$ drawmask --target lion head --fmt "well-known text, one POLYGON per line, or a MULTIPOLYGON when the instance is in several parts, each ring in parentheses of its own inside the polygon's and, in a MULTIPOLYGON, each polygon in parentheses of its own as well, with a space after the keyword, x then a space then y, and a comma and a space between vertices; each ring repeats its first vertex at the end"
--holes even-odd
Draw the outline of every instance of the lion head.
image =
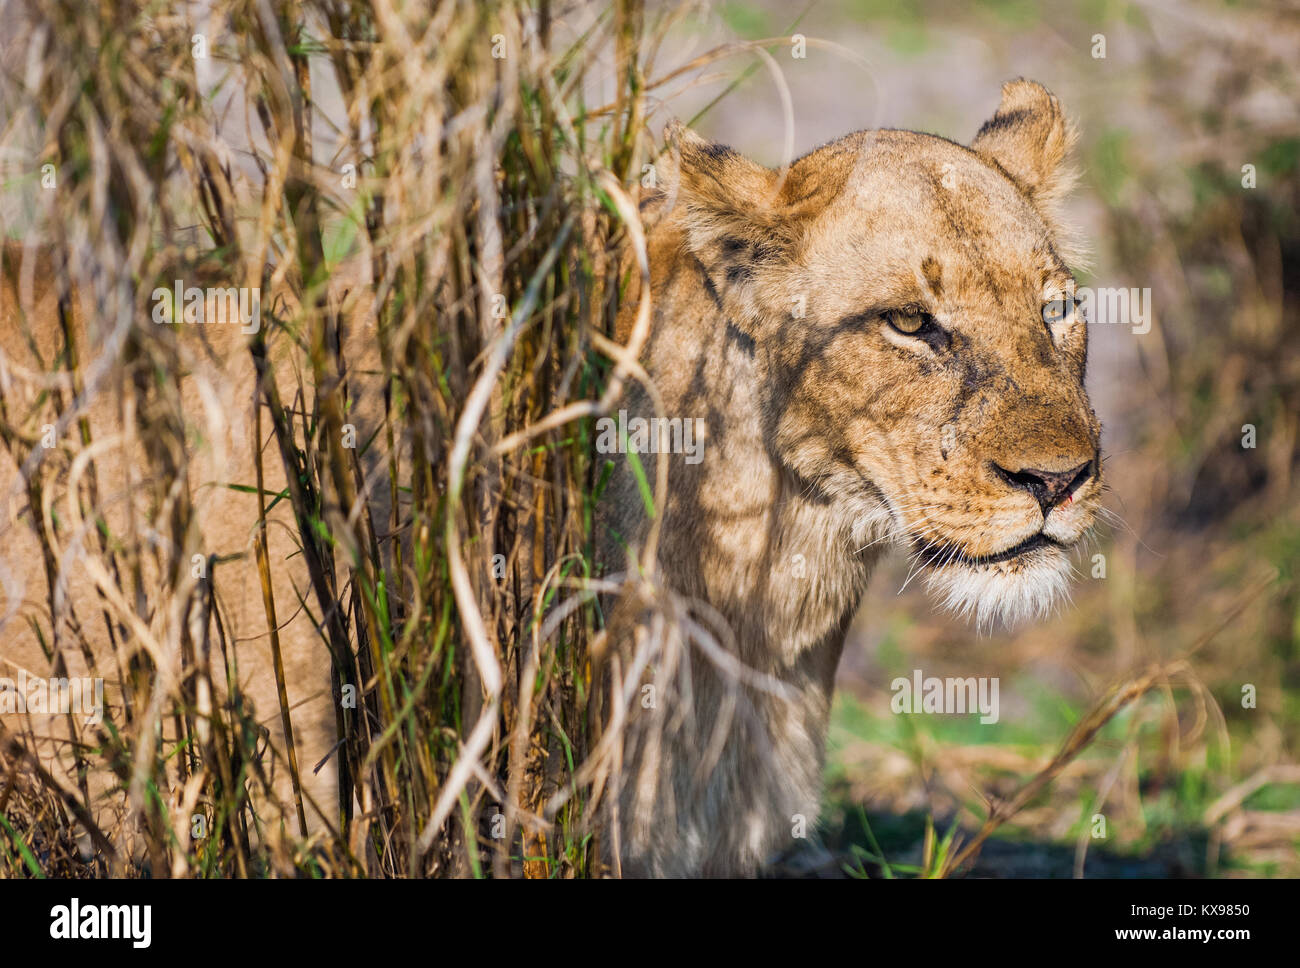
POLYGON ((1071 251, 1054 208, 1070 178, 1063 165, 1072 134, 1056 98, 1038 84, 1020 80, 1005 85, 1000 106, 968 147, 935 136, 895 130, 861 132, 821 147, 783 170, 770 170, 677 125, 668 132, 680 162, 674 188, 686 244, 703 266, 711 293, 762 363, 765 435, 773 455, 805 488, 835 507, 849 532, 864 547, 892 536, 908 544, 943 603, 982 624, 1031 616, 1049 610, 1067 588, 1071 549, 1092 525, 1101 489, 1100 426, 1085 390, 1087 325, 1072 296, 1071 251))

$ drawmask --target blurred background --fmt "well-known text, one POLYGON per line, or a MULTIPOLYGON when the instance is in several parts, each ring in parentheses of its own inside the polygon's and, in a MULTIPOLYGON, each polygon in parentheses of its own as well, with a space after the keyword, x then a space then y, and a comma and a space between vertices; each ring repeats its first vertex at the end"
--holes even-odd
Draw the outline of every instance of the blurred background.
MULTIPOLYGON (((1151 327, 1092 324, 1089 388, 1104 428, 1109 515, 1080 559, 1072 602, 1046 623, 984 636, 934 610, 920 581, 904 585, 908 562, 897 553, 876 577, 845 652, 831 742, 831 799, 822 823, 827 846, 859 856, 871 874, 885 861, 905 872, 922 861, 927 827, 971 829, 1042 766, 1106 688, 1150 664, 1189 656, 1184 670, 1113 718, 1096 741, 984 848, 976 875, 1300 875, 1300 485, 1296 473, 1300 407, 1300 322, 1297 318, 1300 178, 1300 7, 1234 3, 1020 2, 967 3, 824 0, 810 4, 755 0, 698 6, 679 19, 649 76, 659 78, 722 43, 802 34, 809 39, 801 59, 789 43, 767 47, 789 92, 795 156, 857 128, 896 127, 932 132, 966 144, 996 109, 1002 83, 1022 75, 1047 85, 1077 124, 1080 182, 1068 209, 1089 240, 1091 261, 1077 273, 1080 286, 1150 289, 1151 327), (981 725, 977 716, 893 715, 889 683, 919 668, 927 676, 998 676, 1002 711, 997 724, 981 725)), ((767 165, 781 164, 787 128, 780 83, 754 53, 742 50, 651 90, 651 131, 675 116, 767 165)))

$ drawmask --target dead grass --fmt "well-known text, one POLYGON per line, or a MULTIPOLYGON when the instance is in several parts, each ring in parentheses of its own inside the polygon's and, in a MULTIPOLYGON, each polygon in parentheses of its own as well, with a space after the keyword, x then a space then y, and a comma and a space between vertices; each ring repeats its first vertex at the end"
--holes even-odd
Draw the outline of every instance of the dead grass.
MULTIPOLYGON (((70 718, 52 733, 0 724, 0 815, 9 818, 0 869, 12 876, 98 872, 184 876, 583 875, 595 870, 589 766, 590 642, 601 616, 589 590, 594 479, 588 419, 616 401, 646 332, 648 301, 630 348, 609 339, 628 271, 647 271, 634 198, 650 142, 642 122, 643 14, 635 2, 577 8, 559 25, 550 4, 442 2, 427 8, 382 3, 216 4, 202 23, 190 11, 127 1, 91 17, 80 4, 34 0, 6 4, 5 22, 19 25, 6 61, 4 150, 10 181, 55 163, 60 187, 34 222, 6 228, 49 253, 60 306, 81 306, 92 344, 78 347, 74 325, 42 356, 44 393, 5 393, 0 427, 18 473, 9 527, 34 528, 44 550, 49 597, 24 617, 57 676, 74 665, 110 681, 108 710, 95 727, 70 718), (218 561, 206 555, 196 505, 205 484, 186 473, 205 442, 221 436, 184 409, 179 377, 193 368, 195 347, 175 329, 150 324, 150 293, 181 267, 190 276, 280 294, 246 347, 257 369, 255 480, 241 482, 261 521, 254 540, 284 746, 255 717, 238 670, 249 644, 228 639, 218 561), (284 562, 272 560, 267 539, 271 507, 290 506, 298 558, 308 575, 293 614, 311 616, 330 655, 338 784, 333 803, 317 803, 305 788, 281 644, 284 562), (143 517, 123 526, 98 504, 97 462, 122 441, 92 438, 85 407, 96 390, 116 395, 127 441, 142 452, 143 517), (351 312, 364 303, 374 326, 383 414, 372 439, 351 447, 347 437, 362 379, 341 351, 351 312), (594 81, 619 94, 599 122, 582 114, 583 89, 594 81), (343 256, 362 266, 360 287, 340 296, 328 283, 343 256), (60 597, 61 583, 91 582, 94 615, 60 597), (37 448, 40 426, 57 427, 56 453, 37 448), (40 765, 53 743, 66 779, 40 765), (65 568, 68 547, 81 543, 76 569, 65 568), (641 263, 620 264, 626 244, 641 263)), ((5 265, 19 291, 24 262, 12 248, 5 265)), ((239 407, 219 379, 207 389, 225 406, 239 407)))

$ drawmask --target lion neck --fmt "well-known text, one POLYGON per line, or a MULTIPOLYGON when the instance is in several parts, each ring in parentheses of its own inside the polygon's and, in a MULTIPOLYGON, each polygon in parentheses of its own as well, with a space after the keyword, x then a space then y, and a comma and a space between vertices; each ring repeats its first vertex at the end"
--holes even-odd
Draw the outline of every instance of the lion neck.
POLYGON ((863 521, 876 510, 858 498, 830 495, 794 473, 776 456, 771 404, 764 390, 771 380, 765 347, 743 333, 728 317, 699 263, 670 238, 656 263, 665 268, 654 281, 656 320, 646 356, 669 417, 702 418, 706 429, 703 458, 693 465, 673 457, 659 559, 664 579, 678 591, 705 600, 729 619, 744 660, 772 673, 809 671, 828 692, 849 622, 857 609, 881 547, 874 525, 863 521))
MULTIPOLYGON (((696 464, 672 455, 658 554, 659 578, 679 595, 706 603, 725 619, 740 659, 751 668, 779 680, 790 692, 784 697, 746 688, 749 715, 737 715, 706 784, 698 788, 694 777, 704 739, 672 735, 663 751, 673 765, 661 773, 673 809, 645 817, 629 791, 625 795, 624 870, 646 874, 752 873, 788 840, 792 818, 815 818, 819 814, 825 746, 834 678, 849 626, 881 546, 863 548, 863 528, 844 503, 801 480, 775 455, 766 402, 763 348, 731 326, 686 254, 671 246, 653 259, 655 323, 645 357, 669 418, 702 419, 707 430, 702 457, 696 464), (750 819, 744 824, 731 822, 738 813, 750 819)), ((706 736, 730 689, 707 660, 691 658, 691 689, 696 723, 706 736)), ((632 475, 621 468, 610 484, 614 528, 622 535, 644 534, 645 512, 632 475)), ((642 748, 636 744, 624 752, 627 776, 640 776, 642 748)), ((633 390, 627 402, 628 412, 654 413, 645 395, 633 390)), ((657 458, 650 458, 644 469, 652 481, 657 458)))

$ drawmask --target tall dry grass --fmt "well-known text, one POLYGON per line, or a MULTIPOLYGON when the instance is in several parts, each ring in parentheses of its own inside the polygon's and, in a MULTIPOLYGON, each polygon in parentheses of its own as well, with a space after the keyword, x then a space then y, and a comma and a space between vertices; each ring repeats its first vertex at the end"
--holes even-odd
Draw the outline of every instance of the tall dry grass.
MULTIPOLYGON (((592 798, 591 642, 602 621, 591 587, 591 523, 601 483, 589 447, 591 417, 614 400, 632 365, 609 337, 635 261, 623 257, 636 226, 636 187, 652 143, 644 127, 643 52, 655 48, 637 2, 566 9, 561 30, 552 3, 225 2, 205 6, 12 0, 2 18, 18 28, 6 52, 0 144, 10 205, 6 235, 46 254, 62 323, 32 399, 0 393, 0 436, 16 467, 5 528, 33 528, 42 546, 49 597, 8 620, 38 638, 55 677, 74 665, 111 683, 102 724, 68 718, 56 740, 63 778, 30 723, 0 726, 0 876, 244 876, 585 875, 598 868, 592 798), (207 483, 190 472, 210 430, 185 405, 180 383, 191 362, 188 333, 151 322, 151 292, 181 274, 210 283, 290 295, 262 303, 263 327, 240 348, 257 365, 255 479, 235 484, 262 521, 252 542, 265 604, 264 640, 236 643, 223 616, 220 562, 204 548, 194 504, 207 483), (325 803, 308 793, 280 637, 289 617, 276 611, 284 565, 268 552, 268 515, 291 506, 297 557, 310 578, 299 603, 328 648, 337 734, 335 798, 325 803), (84 412, 97 393, 110 395, 145 460, 137 476, 146 518, 118 528, 100 505, 96 466, 112 443, 95 439, 84 412), (253 647, 271 650, 282 740, 274 742, 249 701, 239 661, 253 647), (364 392, 343 331, 356 312, 373 324, 380 369, 364 392), (352 414, 360 392, 383 394, 375 437, 349 444, 352 414), (66 582, 93 586, 96 614, 70 613, 66 582), (593 83, 615 93, 612 109, 592 119, 582 105, 593 83), (330 284, 346 260, 361 280, 340 296, 330 284), (42 164, 56 166, 58 191, 39 193, 42 164), (38 442, 42 426, 55 424, 59 446, 48 452, 38 442), (81 346, 71 319, 79 309, 92 336, 81 346), (277 351, 292 358, 291 380, 272 361, 277 351)), ((10 244, 4 269, 17 289, 31 267, 10 244)))

